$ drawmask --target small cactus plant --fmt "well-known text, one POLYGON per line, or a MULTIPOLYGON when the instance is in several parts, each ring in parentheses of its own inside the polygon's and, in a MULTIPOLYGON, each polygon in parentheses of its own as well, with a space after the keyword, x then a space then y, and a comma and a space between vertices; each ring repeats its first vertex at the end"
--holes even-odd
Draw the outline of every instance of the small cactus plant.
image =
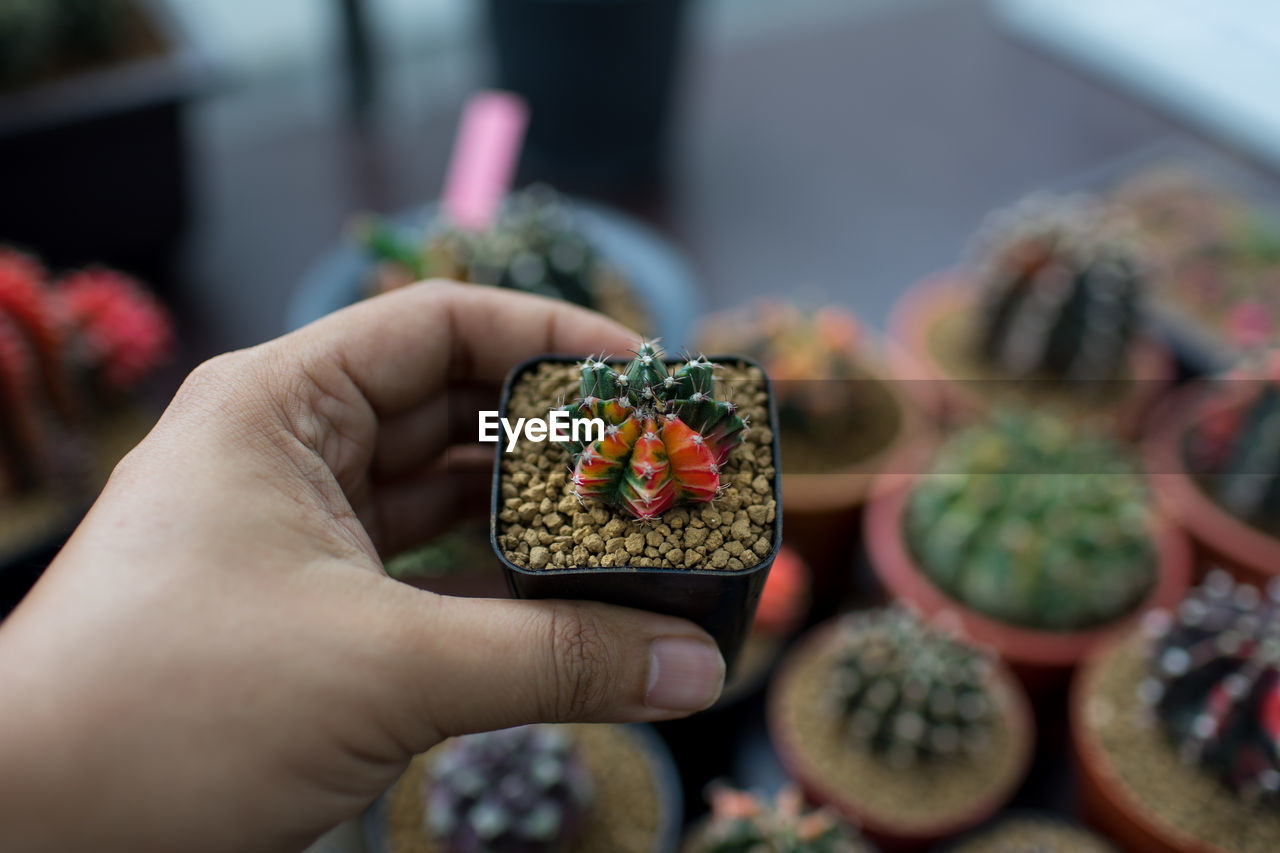
POLYGON ((1117 220, 1099 206, 1079 200, 1032 197, 1007 210, 996 213, 988 224, 976 275, 982 289, 976 345, 981 358, 1012 378, 1051 378, 1088 381, 1121 379, 1131 342, 1137 331, 1145 278, 1135 243, 1117 220))
POLYGON ((1251 524, 1274 532, 1280 529, 1280 350, 1271 352, 1224 376, 1219 382, 1220 392, 1229 404, 1217 410, 1189 431, 1184 449, 1190 468, 1218 503, 1235 516, 1251 524))
POLYGON ((1260 803, 1272 808, 1280 805, 1280 582, 1273 582, 1264 595, 1254 586, 1235 583, 1227 573, 1216 569, 1182 601, 1175 613, 1154 610, 1146 619, 1146 629, 1152 641, 1149 675, 1139 684, 1139 699, 1151 709, 1188 763, 1203 767, 1218 775, 1246 801, 1260 803))
POLYGON ((1044 630, 1077 630, 1104 624, 1131 612, 1145 598, 1155 581, 1155 555, 1149 527, 1149 500, 1135 463, 1117 442, 1079 430, 1050 415, 999 414, 990 424, 971 427, 952 437, 940 450, 931 474, 920 479, 909 496, 904 523, 905 537, 924 573, 948 594, 979 613, 1004 622, 1044 630))
POLYGON ((822 420, 839 417, 841 428, 846 430, 858 387, 856 381, 868 377, 858 360, 865 335, 856 317, 839 307, 827 306, 809 312, 782 301, 762 300, 741 309, 713 317, 702 330, 699 343, 706 352, 738 352, 757 360, 776 383, 775 396, 781 428, 803 434, 813 434, 822 420))
POLYGON ((134 386, 167 356, 172 337, 167 316, 132 280, 106 270, 90 270, 51 284, 44 268, 32 258, 12 250, 0 248, 0 470, 0 494, 69 488, 84 475, 90 463, 84 434, 96 415, 134 386))
POLYGON ((893 766, 903 768, 975 753, 986 746, 998 709, 989 689, 991 662, 987 654, 924 622, 905 608, 891 608, 852 615, 841 625, 841 647, 828 683, 828 699, 843 737, 854 750, 878 754, 893 766))
POLYGON ((425 781, 425 821, 428 834, 449 853, 559 853, 566 850, 581 829, 593 800, 593 786, 572 738, 565 730, 550 726, 528 726, 456 738, 441 747, 425 781))
POLYGON ((371 256, 385 265, 377 290, 384 290, 432 276, 516 289, 557 298, 588 307, 597 307, 596 289, 601 279, 612 274, 590 245, 573 227, 571 214, 555 192, 546 186, 536 185, 510 196, 493 228, 483 231, 462 230, 443 218, 431 223, 425 241, 389 223, 373 219, 360 221, 356 230, 357 238, 371 256))
POLYGON ((709 821, 691 846, 691 853, 866 853, 869 849, 856 832, 826 809, 805 810, 801 793, 793 787, 783 787, 772 804, 751 793, 716 785, 710 791, 711 814, 709 821))
POLYGON ((589 359, 580 365, 580 399, 564 408, 572 419, 597 419, 604 424, 604 436, 593 441, 572 443, 573 471, 571 482, 577 498, 620 506, 641 520, 653 520, 680 502, 710 502, 720 490, 719 472, 733 449, 743 440, 747 425, 734 403, 715 399, 715 365, 701 357, 687 361, 672 373, 667 370, 662 351, 654 342, 641 343, 630 363, 617 372, 601 359, 589 359))

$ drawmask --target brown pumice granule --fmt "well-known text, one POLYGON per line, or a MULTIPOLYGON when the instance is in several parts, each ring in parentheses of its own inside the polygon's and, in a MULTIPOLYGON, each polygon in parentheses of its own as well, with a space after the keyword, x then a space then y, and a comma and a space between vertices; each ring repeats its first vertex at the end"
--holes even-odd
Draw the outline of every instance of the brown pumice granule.
MULTIPOLYGON (((534 570, 585 567, 660 567, 739 571, 754 566, 771 551, 776 511, 772 441, 763 376, 758 367, 723 365, 718 377, 718 396, 737 403, 750 428, 721 469, 721 494, 711 503, 682 504, 653 522, 641 522, 619 507, 579 501, 571 489, 569 448, 546 442, 519 441, 510 453, 502 453, 497 540, 506 557, 518 566, 534 570)), ((553 407, 578 396, 579 371, 574 363, 544 363, 523 374, 513 386, 506 414, 507 418, 545 418, 553 407)))

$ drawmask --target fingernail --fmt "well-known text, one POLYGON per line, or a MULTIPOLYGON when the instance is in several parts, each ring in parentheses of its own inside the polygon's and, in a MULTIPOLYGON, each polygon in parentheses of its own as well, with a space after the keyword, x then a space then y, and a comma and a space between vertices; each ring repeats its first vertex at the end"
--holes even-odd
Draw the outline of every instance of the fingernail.
POLYGON ((645 702, 648 707, 667 711, 690 712, 701 710, 711 705, 719 696, 723 685, 725 670, 724 661, 715 645, 698 639, 686 637, 669 637, 655 640, 651 645, 647 688, 645 702))

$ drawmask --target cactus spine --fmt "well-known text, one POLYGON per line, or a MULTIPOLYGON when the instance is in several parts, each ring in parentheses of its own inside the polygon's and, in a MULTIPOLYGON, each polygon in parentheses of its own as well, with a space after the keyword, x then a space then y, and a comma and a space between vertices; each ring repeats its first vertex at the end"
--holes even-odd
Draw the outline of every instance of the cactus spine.
POLYGON ((1147 618, 1146 629, 1152 640, 1150 674, 1139 686, 1139 698, 1151 709, 1188 763, 1201 766, 1219 776, 1244 799, 1274 807, 1280 804, 1280 582, 1272 582, 1264 596, 1253 586, 1235 583, 1224 571, 1215 570, 1181 602, 1175 614, 1156 610, 1147 618))
POLYGON ((528 726, 456 738, 442 746, 425 782, 426 830, 450 853, 559 853, 567 848, 582 827, 593 798, 593 787, 573 741, 565 730, 550 726, 528 726))
POLYGON ((572 444, 574 493, 583 501, 592 500, 620 506, 641 520, 653 520, 680 502, 710 502, 720 490, 719 472, 733 448, 741 442, 747 426, 734 404, 715 399, 714 365, 701 357, 689 360, 669 374, 660 347, 647 341, 639 346, 632 361, 618 372, 600 359, 590 359, 580 364, 580 399, 564 408, 572 419, 597 419, 605 424, 603 438, 572 444))
POLYGON ((891 765, 902 768, 977 752, 987 744, 991 727, 998 712, 989 687, 991 664, 986 654, 926 624, 906 609, 891 608, 848 616, 840 627, 841 651, 829 681, 828 697, 838 726, 852 749, 882 755, 891 765))
POLYGON ((773 804, 751 793, 715 785, 710 794, 712 812, 708 823, 692 845, 692 853, 866 853, 869 849, 852 829, 843 824, 828 810, 805 810, 801 793, 793 787, 782 788, 773 804))
POLYGON ((1015 379, 1040 376, 1072 380, 1096 381, 1121 378, 1130 343, 1135 336, 1145 279, 1134 245, 1113 217, 1106 216, 1100 207, 1074 199, 1060 200, 1032 197, 1008 210, 997 213, 985 227, 989 234, 979 263, 978 279, 984 289, 980 305, 977 346, 981 357, 1015 379))
POLYGON ((923 571, 945 592, 977 611, 1000 621, 1045 630, 1076 630, 1107 623, 1135 609, 1145 597, 1155 581, 1155 556, 1149 528, 1149 500, 1135 463, 1116 441, 1082 432, 1051 416, 1004 413, 987 425, 974 426, 952 437, 940 450, 931 475, 921 478, 911 491, 905 515, 904 533, 923 571))

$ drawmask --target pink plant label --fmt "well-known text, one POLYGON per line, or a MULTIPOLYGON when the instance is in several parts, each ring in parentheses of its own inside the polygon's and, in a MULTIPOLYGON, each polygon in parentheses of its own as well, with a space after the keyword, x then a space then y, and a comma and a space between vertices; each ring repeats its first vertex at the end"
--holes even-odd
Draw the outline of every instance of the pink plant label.
POLYGON ((465 105, 454 145, 443 194, 443 211, 458 227, 469 230, 484 230, 493 224, 502 201, 510 189, 519 157, 528 120, 528 107, 522 98, 510 92, 486 91, 474 95, 465 105))

